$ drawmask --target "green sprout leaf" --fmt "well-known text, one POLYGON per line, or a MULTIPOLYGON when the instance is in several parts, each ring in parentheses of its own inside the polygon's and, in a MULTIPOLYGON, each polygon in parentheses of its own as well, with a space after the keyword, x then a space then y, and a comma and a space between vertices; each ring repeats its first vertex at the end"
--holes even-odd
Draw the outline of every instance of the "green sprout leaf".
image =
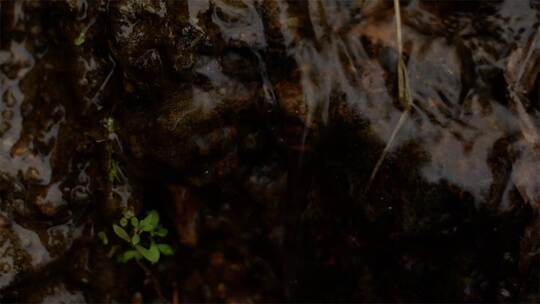
POLYGON ((116 252, 118 248, 118 245, 113 245, 107 255, 110 258, 112 258, 116 252))
POLYGON ((121 238, 127 242, 131 242, 131 240, 127 232, 121 227, 115 224, 113 224, 113 230, 117 236, 121 238))
POLYGON ((147 232, 150 232, 156 229, 159 223, 159 215, 157 211, 153 210, 148 213, 148 214, 140 223, 140 229, 147 232))
POLYGON ((105 232, 104 231, 100 231, 97 235, 100 240, 101 240, 104 245, 107 245, 108 243, 108 238, 105 232))
POLYGON ((130 208, 128 208, 123 211, 123 217, 127 218, 125 219, 130 219, 134 217, 135 215, 132 209, 130 208))
POLYGON ((128 222, 129 221, 125 218, 121 218, 119 222, 120 224, 120 226, 125 227, 127 226, 128 222))
POLYGON ((131 243, 134 245, 138 245, 140 242, 140 236, 137 234, 135 234, 131 239, 131 243))
POLYGON ((157 246, 159 250, 163 255, 167 256, 171 256, 175 253, 174 252, 171 246, 167 244, 158 244, 157 246))
POLYGON ((134 250, 127 250, 118 258, 119 262, 125 263, 133 259, 140 259, 142 256, 138 251, 134 250))
POLYGON ((110 118, 107 118, 106 123, 107 128, 110 133, 114 132, 115 128, 115 122, 113 118, 112 117, 108 117, 110 118))
POLYGON ((156 235, 160 237, 164 237, 167 236, 168 232, 169 231, 165 228, 161 228, 159 229, 155 232, 155 236, 156 235))
POLYGON ((151 247, 147 249, 139 245, 135 245, 135 247, 140 254, 146 259, 152 263, 156 263, 159 260, 160 256, 160 252, 156 244, 152 242, 151 247))
POLYGON ((110 183, 114 183, 115 181, 119 181, 118 172, 118 165, 116 160, 112 159, 110 160, 108 176, 109 180, 110 183))
POLYGON ((136 217, 132 217, 131 219, 131 223, 132 227, 137 228, 139 225, 139 221, 136 217))
POLYGON ((82 46, 80 45, 84 44, 86 37, 86 31, 82 31, 78 36, 78 37, 74 39, 74 42, 75 46, 82 46))

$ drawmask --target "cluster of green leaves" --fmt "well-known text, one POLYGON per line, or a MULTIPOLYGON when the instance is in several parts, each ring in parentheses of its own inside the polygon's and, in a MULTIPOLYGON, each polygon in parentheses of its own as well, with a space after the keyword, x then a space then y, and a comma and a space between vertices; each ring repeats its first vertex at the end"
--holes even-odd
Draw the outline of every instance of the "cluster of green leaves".
MULTIPOLYGON (((140 220, 136 217, 131 209, 125 209, 118 223, 112 225, 113 230, 115 235, 129 244, 129 248, 118 256, 118 261, 124 263, 133 259, 138 260, 145 259, 152 263, 158 262, 161 255, 169 256, 174 254, 172 247, 167 244, 159 242, 159 239, 166 237, 169 231, 159 225, 159 213, 155 210, 150 211, 144 219, 140 220)), ((105 232, 99 232, 98 236, 105 244, 109 243, 105 232)))

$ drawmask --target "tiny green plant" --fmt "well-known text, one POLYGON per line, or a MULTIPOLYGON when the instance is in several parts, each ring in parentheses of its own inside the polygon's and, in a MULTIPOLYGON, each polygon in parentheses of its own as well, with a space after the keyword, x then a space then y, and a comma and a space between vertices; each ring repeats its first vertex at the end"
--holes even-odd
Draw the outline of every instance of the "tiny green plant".
MULTIPOLYGON (((114 154, 112 150, 111 141, 108 145, 108 150, 110 157, 109 156, 108 173, 108 179, 111 184, 120 183, 121 181, 120 175, 121 175, 118 162, 114 157, 114 154)), ((113 139, 111 137, 115 131, 115 120, 111 117, 109 117, 104 120, 104 124, 109 134, 109 139, 113 139)))
POLYGON ((112 184, 116 182, 120 182, 119 172, 118 167, 118 163, 116 159, 111 158, 109 163, 109 167, 108 178, 110 183, 112 184))
POLYGON ((80 33, 74 40, 74 45, 76 46, 80 46, 85 43, 86 37, 86 30, 85 30, 81 32, 80 33))
MULTIPOLYGON (((144 259, 152 263, 157 263, 162 255, 169 256, 174 254, 172 247, 168 244, 159 241, 168 235, 168 230, 160 226, 159 221, 159 213, 155 210, 150 211, 143 220, 139 220, 131 209, 125 209, 117 224, 112 225, 113 232, 119 238, 128 243, 129 248, 118 256, 118 261, 124 263, 134 259, 138 261, 144 259)), ((99 232, 98 236, 106 246, 109 241, 105 233, 99 232)))
POLYGON ((108 238, 105 232, 104 231, 100 231, 98 234, 99 239, 100 238, 104 245, 107 245, 109 241, 108 242, 108 238))
POLYGON ((115 123, 114 118, 110 117, 108 117, 105 122, 107 130, 111 133, 115 132, 115 123))

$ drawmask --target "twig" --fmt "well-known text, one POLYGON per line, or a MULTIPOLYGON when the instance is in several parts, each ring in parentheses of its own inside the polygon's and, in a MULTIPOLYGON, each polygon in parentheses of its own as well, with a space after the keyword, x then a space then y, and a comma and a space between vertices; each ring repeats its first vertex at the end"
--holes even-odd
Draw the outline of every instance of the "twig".
POLYGON ((171 304, 180 304, 179 294, 177 282, 174 282, 173 285, 173 291, 172 295, 171 304))
POLYGON ((412 105, 408 82, 407 70, 403 58, 403 45, 402 41, 401 18, 400 7, 399 0, 394 0, 394 9, 395 13, 397 37, 398 51, 399 58, 397 67, 398 81, 398 99, 404 107, 404 110, 399 119, 395 127, 372 172, 365 190, 365 193, 367 193, 379 169, 392 145, 399 131, 407 119, 412 105))
POLYGON ((138 260, 135 260, 139 267, 144 271, 147 278, 151 281, 158 296, 161 300, 165 300, 165 299, 161 291, 161 287, 159 283, 155 277, 150 269, 145 265, 138 260))
POLYGON ((521 101, 521 97, 517 94, 518 88, 525 72, 527 62, 530 60, 533 54, 540 35, 540 29, 537 29, 527 51, 526 55, 523 59, 522 63, 519 68, 516 79, 513 83, 511 83, 509 88, 510 94, 510 99, 514 106, 518 116, 520 120, 520 126, 525 139, 534 146, 538 144, 540 140, 540 136, 536 128, 529 115, 526 111, 521 101))

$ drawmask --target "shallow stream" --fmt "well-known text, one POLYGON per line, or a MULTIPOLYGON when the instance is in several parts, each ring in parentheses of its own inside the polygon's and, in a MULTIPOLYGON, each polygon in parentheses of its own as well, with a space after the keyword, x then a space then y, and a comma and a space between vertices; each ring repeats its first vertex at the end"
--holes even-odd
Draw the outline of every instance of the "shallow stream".
POLYGON ((144 0, 98 0, 0 1, 0 301, 33 303, 252 302, 540 302, 540 0, 465 1, 424 1, 346 0, 144 0), (111 225, 118 222, 124 210, 131 210, 140 218, 155 209, 168 233, 163 239, 175 252, 153 264, 145 260, 117 262, 117 251, 130 246, 114 233, 111 225))

